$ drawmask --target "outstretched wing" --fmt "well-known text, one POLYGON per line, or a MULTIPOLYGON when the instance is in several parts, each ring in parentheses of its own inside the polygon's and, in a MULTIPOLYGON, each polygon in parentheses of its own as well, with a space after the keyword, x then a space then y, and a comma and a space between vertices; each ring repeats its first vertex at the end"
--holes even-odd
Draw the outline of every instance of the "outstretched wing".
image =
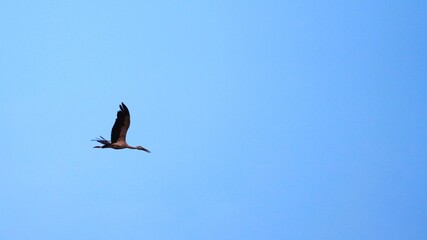
POLYGON ((124 103, 122 102, 120 106, 120 109, 117 113, 117 117, 113 126, 111 133, 111 143, 113 143, 121 141, 125 142, 126 140, 126 136, 128 129, 130 125, 130 114, 128 109, 124 103))
POLYGON ((105 145, 110 144, 110 142, 101 136, 100 137, 100 138, 93 139, 92 141, 96 141, 100 143, 105 145))

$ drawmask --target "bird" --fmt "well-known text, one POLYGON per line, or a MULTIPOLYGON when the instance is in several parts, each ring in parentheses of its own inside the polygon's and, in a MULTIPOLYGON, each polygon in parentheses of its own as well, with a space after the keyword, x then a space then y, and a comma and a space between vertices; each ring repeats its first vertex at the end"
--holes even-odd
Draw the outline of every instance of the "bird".
POLYGON ((101 146, 95 146, 92 148, 112 148, 117 150, 120 149, 126 149, 124 148, 142 150, 146 152, 151 153, 149 150, 141 146, 131 146, 127 144, 126 139, 126 135, 128 130, 130 126, 130 114, 128 108, 123 102, 119 105, 120 109, 117 113, 117 117, 111 131, 111 142, 102 137, 91 140, 96 141, 104 145, 101 146))

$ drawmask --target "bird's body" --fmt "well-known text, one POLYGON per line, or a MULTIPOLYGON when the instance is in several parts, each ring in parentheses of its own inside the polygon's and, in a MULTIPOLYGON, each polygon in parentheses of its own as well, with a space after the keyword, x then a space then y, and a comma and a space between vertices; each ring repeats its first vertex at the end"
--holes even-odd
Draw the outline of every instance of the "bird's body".
POLYGON ((149 150, 141 146, 131 146, 127 144, 126 139, 126 135, 130 125, 130 114, 128 109, 124 103, 121 102, 120 109, 117 113, 117 117, 111 131, 111 141, 106 140, 102 137, 92 140, 104 144, 101 146, 94 146, 94 148, 103 148, 124 149, 126 148, 131 149, 143 150, 149 153, 151 152, 149 150))

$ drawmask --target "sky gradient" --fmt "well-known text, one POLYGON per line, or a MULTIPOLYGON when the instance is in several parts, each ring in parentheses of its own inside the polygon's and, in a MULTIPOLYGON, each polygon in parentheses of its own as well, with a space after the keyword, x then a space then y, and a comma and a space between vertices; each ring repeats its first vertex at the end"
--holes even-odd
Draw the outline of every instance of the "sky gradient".
POLYGON ((0 97, 2 136, 0 143, 0 239, 324 239, 415 239, 427 239, 427 129, 427 2, 423 1, 218 1, 3 1, 0 5, 0 97), (93 149, 96 143, 89 141, 101 135, 108 138, 121 101, 128 106, 132 118, 127 140, 130 145, 141 145, 151 150, 152 154, 131 150, 93 149))

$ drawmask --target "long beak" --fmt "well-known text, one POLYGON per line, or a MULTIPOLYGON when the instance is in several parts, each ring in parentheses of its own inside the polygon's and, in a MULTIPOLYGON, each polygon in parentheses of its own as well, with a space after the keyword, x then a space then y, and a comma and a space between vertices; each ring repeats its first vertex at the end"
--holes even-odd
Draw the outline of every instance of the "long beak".
POLYGON ((149 150, 143 147, 141 147, 141 150, 148 152, 146 153, 151 153, 149 150))

